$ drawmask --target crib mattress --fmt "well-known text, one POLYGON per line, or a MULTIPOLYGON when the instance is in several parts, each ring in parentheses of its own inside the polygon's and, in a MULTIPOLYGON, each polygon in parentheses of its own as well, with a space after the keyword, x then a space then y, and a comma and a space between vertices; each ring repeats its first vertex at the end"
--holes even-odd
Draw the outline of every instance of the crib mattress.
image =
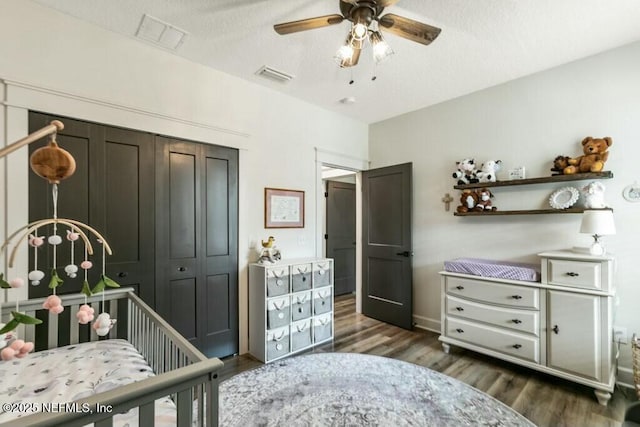
POLYGON ((474 275, 486 277, 491 277, 505 279, 537 282, 540 281, 540 265, 535 264, 501 261, 473 258, 458 258, 453 260, 445 261, 445 271, 474 275))
MULTIPOLYGON (((23 406, 26 412, 15 411, 7 412, 0 410, 0 423, 28 415, 32 412, 32 408, 42 408, 42 404, 66 403, 151 377, 154 373, 141 354, 126 340, 114 339, 71 345, 30 354, 26 358, 0 362, 0 402, 15 404, 13 409, 19 409, 21 402, 30 406, 23 406)), ((155 426, 176 426, 176 412, 174 403, 168 397, 155 402, 155 426)), ((138 424, 137 408, 126 413, 114 416, 114 426, 134 426, 138 424)))

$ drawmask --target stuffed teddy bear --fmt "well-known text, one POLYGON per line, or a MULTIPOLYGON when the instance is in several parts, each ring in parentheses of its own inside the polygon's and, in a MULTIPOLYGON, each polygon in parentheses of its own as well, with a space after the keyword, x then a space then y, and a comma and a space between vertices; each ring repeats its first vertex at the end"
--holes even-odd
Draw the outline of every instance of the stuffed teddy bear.
POLYGON ((477 176, 480 182, 495 182, 497 179, 497 173, 501 168, 501 164, 502 164, 501 160, 490 160, 483 163, 481 167, 480 171, 477 172, 477 176))
POLYGON ((479 211, 494 211, 498 209, 494 206, 493 207, 491 199, 493 195, 487 188, 483 188, 477 191, 478 199, 476 206, 474 210, 479 211))
POLYGON ((452 177, 458 180, 457 183, 459 185, 474 183, 478 183, 476 164, 474 159, 465 159, 456 163, 457 171, 452 174, 452 177))
POLYGON ((584 207, 587 209, 599 209, 606 208, 607 206, 604 201, 604 193, 605 187, 602 183, 594 181, 588 184, 581 189, 583 194, 585 198, 584 207))
POLYGON ((602 138, 598 138, 586 137, 582 142, 584 155, 574 158, 570 158, 568 161, 569 165, 563 170, 564 174, 570 174, 592 172, 599 172, 603 170, 604 165, 608 158, 608 149, 612 144, 612 138, 608 137, 602 138))
POLYGON ((456 208, 457 213, 464 213, 472 211, 475 207, 478 200, 478 196, 476 192, 472 190, 466 190, 462 191, 460 198, 461 205, 456 208))
POLYGON ((553 163, 553 167, 551 168, 552 174, 552 176, 558 175, 562 175, 564 173, 564 169, 568 167, 569 165, 569 161, 570 157, 561 155, 559 155, 554 159, 553 163))

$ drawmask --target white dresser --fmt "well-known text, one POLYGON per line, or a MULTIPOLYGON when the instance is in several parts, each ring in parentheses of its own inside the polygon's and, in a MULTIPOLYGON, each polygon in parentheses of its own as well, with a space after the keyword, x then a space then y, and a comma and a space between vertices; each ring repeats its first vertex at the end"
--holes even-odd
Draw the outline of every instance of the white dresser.
POLYGON ((606 405, 611 396, 615 382, 615 348, 612 335, 613 301, 615 294, 613 275, 615 262, 612 256, 596 256, 565 250, 541 253, 541 282, 528 282, 476 276, 442 271, 441 276, 442 318, 440 339, 447 353, 451 344, 466 348, 593 387, 600 404, 606 405))
POLYGON ((267 363, 333 339, 334 334, 333 317, 333 295, 334 271, 332 259, 317 259, 282 260, 274 264, 251 264, 249 271, 249 352, 260 361, 267 363))

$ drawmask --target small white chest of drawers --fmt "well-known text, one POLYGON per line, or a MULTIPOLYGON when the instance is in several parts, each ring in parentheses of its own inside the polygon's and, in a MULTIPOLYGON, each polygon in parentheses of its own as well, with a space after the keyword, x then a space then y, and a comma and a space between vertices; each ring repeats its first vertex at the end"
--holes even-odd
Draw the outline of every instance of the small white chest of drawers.
POLYGON ((447 353, 451 344, 466 348, 593 387, 599 402, 606 406, 615 385, 615 351, 612 334, 613 300, 615 296, 614 277, 615 261, 612 256, 594 256, 569 250, 541 252, 541 282, 527 282, 446 272, 441 272, 441 297, 442 309, 440 338, 447 353))
POLYGON ((331 340, 334 334, 333 317, 333 290, 334 276, 333 259, 313 259, 283 260, 275 264, 251 264, 249 270, 249 352, 260 361, 267 363, 331 340))

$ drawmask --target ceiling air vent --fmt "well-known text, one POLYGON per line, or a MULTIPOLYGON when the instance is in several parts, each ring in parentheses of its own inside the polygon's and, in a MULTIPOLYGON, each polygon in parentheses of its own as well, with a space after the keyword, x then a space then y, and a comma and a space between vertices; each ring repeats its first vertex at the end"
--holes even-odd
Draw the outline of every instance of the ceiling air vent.
POLYGON ((183 30, 149 15, 145 14, 142 19, 139 27, 137 31, 136 36, 144 40, 169 50, 175 50, 182 45, 187 35, 187 32, 183 30))
POLYGON ((287 82, 293 79, 295 77, 282 71, 280 71, 268 66, 262 66, 256 73, 257 75, 274 80, 280 82, 287 82))

